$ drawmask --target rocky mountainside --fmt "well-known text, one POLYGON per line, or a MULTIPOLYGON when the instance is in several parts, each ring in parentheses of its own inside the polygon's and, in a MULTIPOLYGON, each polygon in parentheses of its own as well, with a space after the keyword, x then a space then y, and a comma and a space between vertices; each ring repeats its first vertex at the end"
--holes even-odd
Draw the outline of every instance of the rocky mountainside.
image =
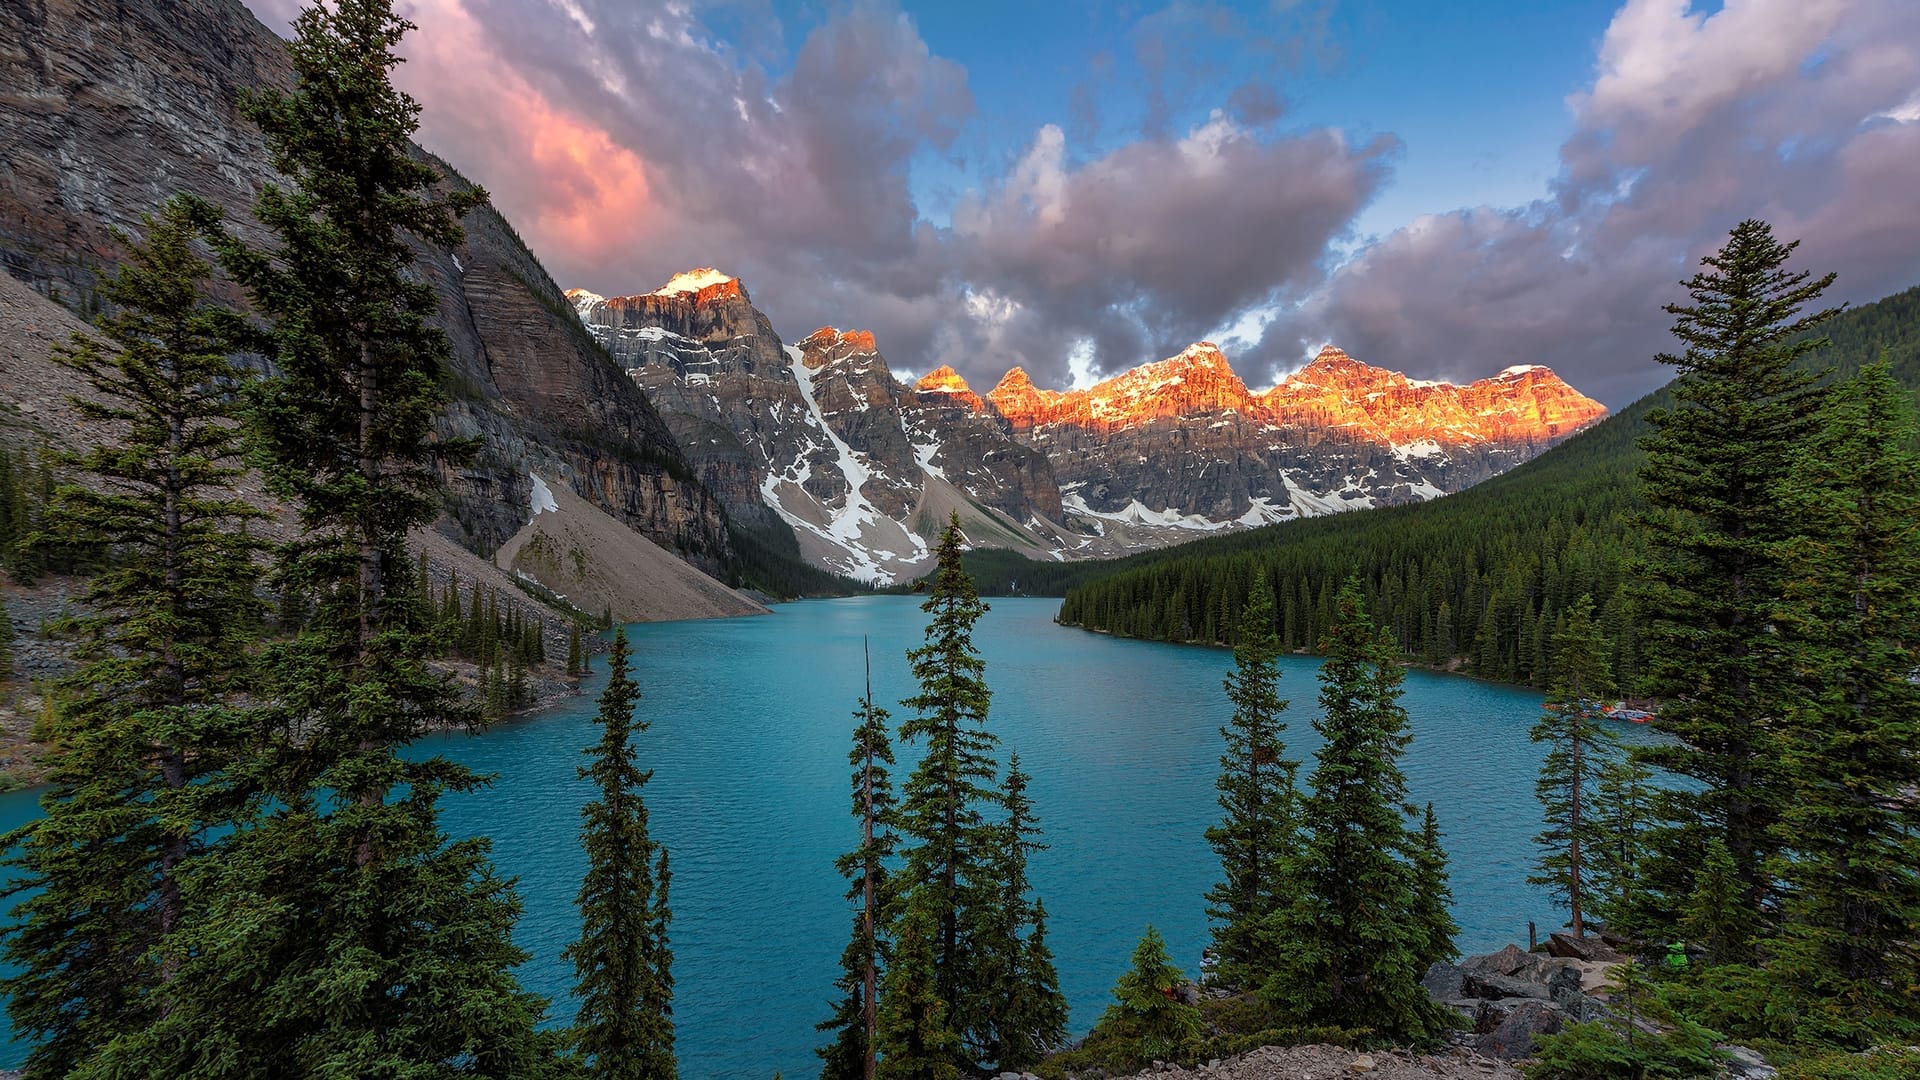
POLYGON ((1019 368, 1009 372, 986 398, 1026 443, 1048 454, 1070 512, 1100 523, 1208 530, 1230 523, 1249 526, 1345 510, 1411 502, 1462 489, 1519 464, 1607 412, 1541 366, 1516 367, 1466 386, 1411 380, 1399 373, 1366 365, 1329 345, 1308 366, 1264 393, 1250 391, 1215 345, 1203 341, 1166 360, 1148 364, 1080 391, 1039 390, 1019 368))
POLYGON ((1016 367, 983 397, 947 366, 907 386, 893 376, 872 334, 824 327, 786 346, 739 281, 711 268, 684 273, 652 292, 610 299, 581 289, 568 292, 579 319, 658 405, 707 487, 719 493, 737 520, 761 522, 768 513, 792 526, 810 559, 868 581, 897 579, 927 566, 927 541, 950 510, 960 511, 972 542, 1055 558, 1113 555, 1193 538, 1197 534, 1365 507, 1412 502, 1459 490, 1523 461, 1606 413, 1543 367, 1517 367, 1466 386, 1417 381, 1361 363, 1330 346, 1307 368, 1264 393, 1251 391, 1216 346, 1205 342, 1082 390, 1044 390, 1016 367))
POLYGON ((783 343, 740 282, 710 269, 681 274, 653 292, 609 299, 581 289, 568 292, 579 318, 661 410, 705 485, 719 494, 736 520, 764 528, 771 519, 792 528, 807 556, 817 564, 865 580, 889 580, 930 563, 929 539, 951 512, 959 512, 976 540, 1039 554, 1056 550, 1056 529, 1043 523, 1044 535, 1029 530, 1036 511, 1057 512, 1059 496, 1043 457, 1015 443, 1004 424, 940 395, 922 395, 895 379, 870 333, 821 328, 791 346, 783 343))
MULTIPOLYGON (((238 96, 246 87, 287 85, 292 78, 282 42, 237 0, 134 0, 103 6, 64 0, 0 3, 0 262, 11 275, 79 312, 92 309, 95 276, 120 257, 112 229, 136 229, 140 215, 182 190, 220 205, 235 230, 257 235, 249 210, 260 187, 274 178, 258 132, 239 115, 238 96)), ((564 297, 504 218, 484 207, 467 217, 465 243, 453 250, 419 249, 416 269, 441 296, 441 324, 453 345, 452 407, 441 428, 447 436, 480 436, 478 459, 447 477, 450 500, 439 529, 472 550, 489 555, 526 523, 535 474, 570 491, 710 573, 725 573, 736 561, 721 501, 698 482, 659 412, 578 324, 564 297)))

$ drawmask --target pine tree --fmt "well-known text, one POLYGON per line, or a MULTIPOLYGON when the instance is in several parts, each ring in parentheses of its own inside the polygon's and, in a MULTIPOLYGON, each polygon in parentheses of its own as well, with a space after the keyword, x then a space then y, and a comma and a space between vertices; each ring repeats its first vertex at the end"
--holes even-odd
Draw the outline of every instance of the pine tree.
POLYGON ((1683 907, 1678 930, 1703 950, 1709 965, 1733 963, 1741 956, 1753 930, 1753 914, 1746 906, 1732 856, 1722 841, 1716 836, 1710 838, 1696 874, 1694 890, 1683 907))
POLYGON ((1453 903, 1445 850, 1432 803, 1428 802, 1425 807, 1420 834, 1412 855, 1415 872, 1414 897, 1414 916, 1424 933, 1422 946, 1415 957, 1415 969, 1423 973, 1433 964, 1451 962, 1458 954, 1454 941, 1460 929, 1451 912, 1453 903))
POLYGON ((1314 725, 1323 738, 1299 813, 1302 839, 1285 905, 1268 918, 1267 947, 1273 950, 1276 970, 1261 992, 1268 1001, 1300 1022, 1367 1029, 1381 1042, 1427 1042, 1446 1030, 1449 1021, 1418 982, 1425 969, 1418 962, 1438 947, 1431 934, 1436 923, 1417 910, 1419 836, 1409 831, 1405 778, 1397 762, 1409 738, 1406 714, 1398 703, 1403 677, 1391 642, 1375 633, 1356 580, 1350 578, 1335 599, 1336 612, 1321 648, 1326 658, 1320 671, 1322 718, 1314 725))
POLYGON ((0 683, 10 682, 15 676, 13 649, 16 637, 11 617, 5 604, 4 597, 0 597, 0 683))
POLYGON ((1646 927, 1644 886, 1641 867, 1651 820, 1651 769, 1630 757, 1609 761, 1601 767, 1592 808, 1593 831, 1584 891, 1589 912, 1604 922, 1608 934, 1634 940, 1646 927))
POLYGON ((1235 669, 1223 683, 1234 710, 1230 723, 1220 730, 1226 745, 1216 783, 1224 819, 1206 832, 1206 839, 1220 859, 1224 879, 1206 893, 1212 929, 1216 976, 1230 985, 1252 985, 1270 973, 1273 964, 1260 944, 1263 921, 1284 902, 1281 890, 1288 878, 1284 862, 1293 855, 1297 806, 1295 783, 1298 762, 1286 758, 1280 716, 1289 704, 1279 696, 1278 641, 1273 633, 1274 609, 1271 587, 1262 571, 1244 609, 1234 656, 1235 669))
POLYGON ((251 395, 250 425, 272 491, 298 501, 301 537, 285 549, 275 573, 281 588, 311 606, 298 635, 270 650, 269 679, 258 689, 277 740, 250 775, 263 815, 231 835, 194 883, 206 906, 171 957, 182 965, 171 1012, 137 1038, 115 1048, 118 1072, 209 1077, 276 1075, 536 1075, 547 1063, 550 1040, 534 1031, 545 1004, 519 987, 511 970, 526 958, 509 936, 520 904, 492 867, 485 839, 450 841, 438 823, 439 796, 478 789, 484 779, 442 757, 404 757, 398 751, 430 726, 473 721, 449 681, 430 667, 430 617, 405 547, 408 530, 431 522, 442 503, 437 477, 462 447, 432 438, 449 344, 431 323, 436 295, 410 268, 416 244, 445 249, 461 239, 456 217, 480 194, 434 195, 440 176, 409 144, 419 107, 389 82, 398 41, 411 27, 382 0, 343 0, 301 12, 289 47, 294 87, 256 92, 245 103, 287 185, 268 184, 254 213, 279 246, 263 251, 233 236, 220 240, 222 263, 271 327, 274 374, 251 395))
MULTIPOLYGON (((1796 363, 1828 343, 1807 333, 1838 310, 1802 314, 1834 280, 1784 268, 1796 244, 1780 244, 1764 222, 1748 219, 1733 229, 1726 244, 1686 284, 1692 305, 1668 304, 1685 355, 1657 357, 1679 371, 1671 389, 1676 407, 1652 411, 1640 481, 1654 512, 1646 518, 1651 544, 1640 603, 1649 618, 1643 644, 1648 692, 1665 700, 1658 722, 1678 740, 1640 751, 1645 760, 1699 781, 1698 791, 1675 791, 1662 858, 1663 889, 1685 892, 1706 830, 1718 836, 1733 861, 1745 906, 1758 917, 1775 883, 1764 865, 1773 847, 1769 831, 1787 800, 1776 765, 1780 750, 1775 741, 1786 696, 1773 630, 1782 581, 1777 552, 1797 525, 1779 504, 1779 485, 1791 470, 1793 450, 1810 435, 1820 395, 1813 376, 1796 363)), ((1730 945, 1737 956, 1749 956, 1750 941, 1730 945)))
POLYGON ((1198 1007, 1181 1002, 1176 991, 1186 981, 1183 972, 1173 964, 1159 930, 1150 924, 1132 955, 1130 969, 1119 978, 1112 992, 1116 1001, 1107 1008, 1098 1026, 1101 1036, 1142 1043, 1142 1057, 1172 1057, 1183 1042, 1201 1035, 1204 1026, 1198 1007))
POLYGON ((906 742, 925 739, 925 753, 902 789, 899 821, 907 846, 899 883, 908 908, 918 906, 935 922, 932 951, 936 994, 950 1009, 947 1019, 962 1036, 980 1032, 990 1020, 990 1008, 974 975, 964 929, 981 921, 971 910, 994 899, 988 858, 994 835, 981 810, 997 800, 993 751, 998 741, 986 728, 991 694, 984 680, 984 663, 970 640, 974 624, 986 610, 961 562, 963 539, 956 513, 939 540, 933 586, 921 609, 930 615, 924 646, 907 653, 920 692, 901 703, 916 714, 901 724, 899 735, 906 742))
POLYGON ((582 646, 580 632, 578 626, 574 626, 569 629, 568 656, 566 664, 566 674, 570 676, 577 676, 583 673, 581 664, 582 646))
POLYGON ((1912 678, 1920 660, 1920 468, 1912 394, 1895 383, 1883 358, 1834 390, 1823 411, 1821 429, 1797 457, 1781 498, 1808 534, 1789 543, 1781 558, 1794 568, 1778 622, 1801 689, 1787 717, 1782 766, 1795 787, 1777 828, 1776 843, 1792 853, 1774 868, 1789 887, 1783 927, 1771 946, 1770 972, 1784 988, 1826 996, 1856 1020, 1912 1013, 1912 998, 1899 989, 1920 983, 1920 810, 1911 796, 1920 785, 1920 687, 1912 678))
POLYGON ((1547 828, 1535 837, 1540 853, 1530 884, 1546 886, 1557 903, 1568 908, 1572 933, 1584 938, 1585 854, 1596 838, 1590 803, 1603 767, 1617 756, 1617 739, 1607 727, 1602 702, 1612 691, 1606 646, 1591 618, 1591 599, 1584 596, 1574 603, 1561 631, 1554 636, 1554 680, 1540 720, 1531 731, 1532 741, 1550 744, 1535 786, 1547 828))
POLYGON ((77 335, 52 358, 83 377, 95 394, 72 402, 82 416, 121 428, 121 439, 67 457, 82 482, 61 486, 44 512, 43 531, 62 542, 85 541, 113 550, 115 560, 87 583, 82 599, 87 614, 65 619, 58 629, 78 639, 79 668, 58 683, 65 704, 56 736, 64 746, 41 804, 46 814, 0 841, 19 875, 9 893, 33 891, 16 910, 5 952, 15 971, 4 982, 15 1029, 37 1040, 27 1064, 35 1074, 64 1076, 112 1038, 144 1027, 170 1006, 175 967, 154 957, 189 915, 180 875, 226 818, 210 799, 213 776, 245 748, 247 726, 234 701, 245 688, 249 644, 263 611, 254 593, 262 544, 246 527, 263 514, 231 495, 230 484, 241 472, 232 393, 244 374, 227 358, 244 340, 241 318, 203 295, 212 268, 194 249, 195 236, 214 211, 181 197, 144 219, 144 241, 128 243, 128 262, 100 287, 116 312, 97 321, 99 336, 77 335))
POLYGON ((927 889, 905 895, 904 908, 893 924, 893 943, 880 996, 881 1010, 878 1028, 879 1059, 876 1074, 881 1080, 954 1080, 961 1075, 962 1047, 960 1037, 949 1024, 947 1000, 938 992, 937 953, 940 932, 939 919, 932 905, 935 894, 927 889))
POLYGON ((595 720, 602 732, 598 743, 586 751, 591 763, 579 770, 581 779, 592 781, 596 797, 582 808, 582 843, 588 855, 588 868, 577 897, 582 919, 580 937, 562 954, 574 964, 579 1009, 572 1031, 573 1044, 586 1063, 587 1075, 604 1080, 662 1080, 676 1075, 670 1005, 670 989, 656 985, 671 956, 665 937, 665 850, 648 835, 648 813, 642 795, 653 771, 639 769, 634 738, 649 727, 633 715, 641 694, 630 673, 631 653, 623 629, 615 634, 606 684, 595 720))
POLYGON ((1058 989, 1058 977, 1045 951, 1028 948, 1033 934, 1044 936, 1039 902, 1029 900, 1028 856, 1046 847, 1038 840, 1039 825, 1026 790, 1029 780, 1016 753, 1010 755, 1000 798, 1005 817, 992 831, 994 846, 988 858, 988 887, 998 891, 991 903, 979 903, 970 913, 979 921, 969 927, 971 977, 980 989, 983 1005, 974 1041, 982 1048, 979 1056, 1000 1071, 1023 1071, 1065 1042, 1066 1004, 1058 989))
POLYGON ((848 898, 855 906, 852 937, 842 957, 843 974, 836 984, 843 993, 832 1016, 815 1029, 838 1033, 834 1042, 817 1050, 823 1061, 822 1080, 872 1080, 876 1071, 879 978, 883 963, 883 910, 889 900, 886 861, 892 856, 897 839, 893 831, 894 797, 889 769, 894 762, 888 731, 889 711, 874 704, 869 673, 865 692, 854 714, 856 721, 851 752, 853 813, 861 828, 861 844, 838 859, 835 866, 850 883, 848 898))

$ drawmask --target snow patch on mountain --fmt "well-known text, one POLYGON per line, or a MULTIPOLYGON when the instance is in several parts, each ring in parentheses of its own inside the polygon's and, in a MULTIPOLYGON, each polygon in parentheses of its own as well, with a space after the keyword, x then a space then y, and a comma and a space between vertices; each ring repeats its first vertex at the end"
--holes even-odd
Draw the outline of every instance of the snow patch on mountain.
POLYGON ((559 512, 559 506, 551 489, 538 475, 528 472, 531 481, 530 504, 531 515, 529 521, 544 512, 559 512))

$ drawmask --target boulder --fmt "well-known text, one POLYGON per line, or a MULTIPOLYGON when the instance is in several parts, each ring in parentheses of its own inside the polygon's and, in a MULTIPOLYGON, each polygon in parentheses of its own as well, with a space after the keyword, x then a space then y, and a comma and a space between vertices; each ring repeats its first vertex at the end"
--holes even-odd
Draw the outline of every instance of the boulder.
POLYGON ((1546 944, 1547 952, 1554 957, 1584 961, 1618 962, 1623 958, 1621 954, 1598 936, 1577 937, 1563 931, 1557 931, 1550 934, 1546 944))
POLYGON ((1599 998, 1583 992, 1574 994, 1562 1000, 1555 1000, 1554 1005, 1571 1023, 1586 1023, 1605 1019, 1613 1014, 1606 1002, 1599 998))
POLYGON ((1758 1052, 1746 1047, 1728 1044, 1715 1047, 1723 1056, 1728 1075, 1736 1080, 1772 1080, 1778 1073, 1758 1052))
POLYGON ((1512 943, 1495 953, 1467 958, 1460 966, 1465 971, 1470 974, 1485 973, 1510 977, 1529 966, 1529 954, 1512 943))
POLYGON ((1463 991, 1466 996, 1491 999, 1517 998, 1550 999, 1550 993, 1547 984, 1518 976, 1476 972, 1468 972, 1463 977, 1463 991))
POLYGON ((1560 1032, 1564 1025, 1561 1016, 1544 1002, 1528 1000, 1515 1003, 1491 1030, 1483 1033, 1474 1046, 1483 1055, 1504 1060, 1519 1060, 1533 1055, 1536 1037, 1560 1032))
POLYGON ((1463 996, 1463 987, 1464 973, 1461 967, 1443 962, 1436 962, 1431 964, 1421 979, 1421 986, 1436 1000, 1444 1001, 1463 996))
POLYGON ((1573 996, 1581 994, 1583 983, 1581 970, 1573 965, 1549 969, 1545 983, 1549 999, 1555 1002, 1564 1002, 1573 996))

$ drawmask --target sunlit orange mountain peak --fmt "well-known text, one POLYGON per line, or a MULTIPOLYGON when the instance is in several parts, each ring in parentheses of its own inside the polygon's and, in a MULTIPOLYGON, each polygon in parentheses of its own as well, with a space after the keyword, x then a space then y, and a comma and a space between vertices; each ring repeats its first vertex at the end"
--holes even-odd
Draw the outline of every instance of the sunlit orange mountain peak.
POLYGON ((1248 408, 1252 395, 1218 348, 1211 342, 1198 342, 1171 358, 1137 367, 1087 388, 1062 392, 1036 389, 1020 368, 1010 372, 988 397, 1018 432, 1052 424, 1066 424, 1092 431, 1105 432, 1158 419, 1248 408))
POLYGON ((854 355, 878 353, 874 334, 869 331, 854 330, 842 331, 830 326, 823 326, 798 342, 802 363, 811 370, 854 355))
POLYGON ((566 290, 566 297, 583 317, 598 304, 611 311, 656 310, 663 304, 699 306, 729 299, 747 299, 744 287, 738 279, 711 268, 700 268, 675 274, 666 284, 650 292, 626 296, 604 297, 585 289, 576 288, 566 290))
POLYGON ((918 379, 914 388, 920 395, 939 395, 956 404, 977 412, 983 409, 982 399, 951 366, 942 365, 918 379))
POLYGON ((1335 346, 1327 346, 1304 368, 1257 399, 1268 421, 1277 425, 1361 428, 1387 443, 1455 445, 1472 442, 1535 443, 1557 439, 1605 415, 1605 407, 1578 392, 1545 367, 1528 364, 1507 369, 1496 376, 1461 386, 1446 382, 1409 379, 1402 373, 1362 363, 1335 346))
POLYGON ((1251 421, 1279 427, 1341 429, 1383 443, 1456 445, 1480 441, 1537 443, 1557 439, 1605 415, 1605 407, 1579 393, 1544 366, 1521 365, 1464 386, 1410 378, 1399 372, 1366 364, 1334 346, 1325 346, 1309 365, 1264 393, 1252 393, 1214 343, 1198 342, 1171 358, 1137 367, 1085 389, 1060 391, 1038 388, 1019 367, 1009 372, 987 397, 1018 432, 1059 424, 1101 434, 1158 420, 1234 412, 1251 421))

